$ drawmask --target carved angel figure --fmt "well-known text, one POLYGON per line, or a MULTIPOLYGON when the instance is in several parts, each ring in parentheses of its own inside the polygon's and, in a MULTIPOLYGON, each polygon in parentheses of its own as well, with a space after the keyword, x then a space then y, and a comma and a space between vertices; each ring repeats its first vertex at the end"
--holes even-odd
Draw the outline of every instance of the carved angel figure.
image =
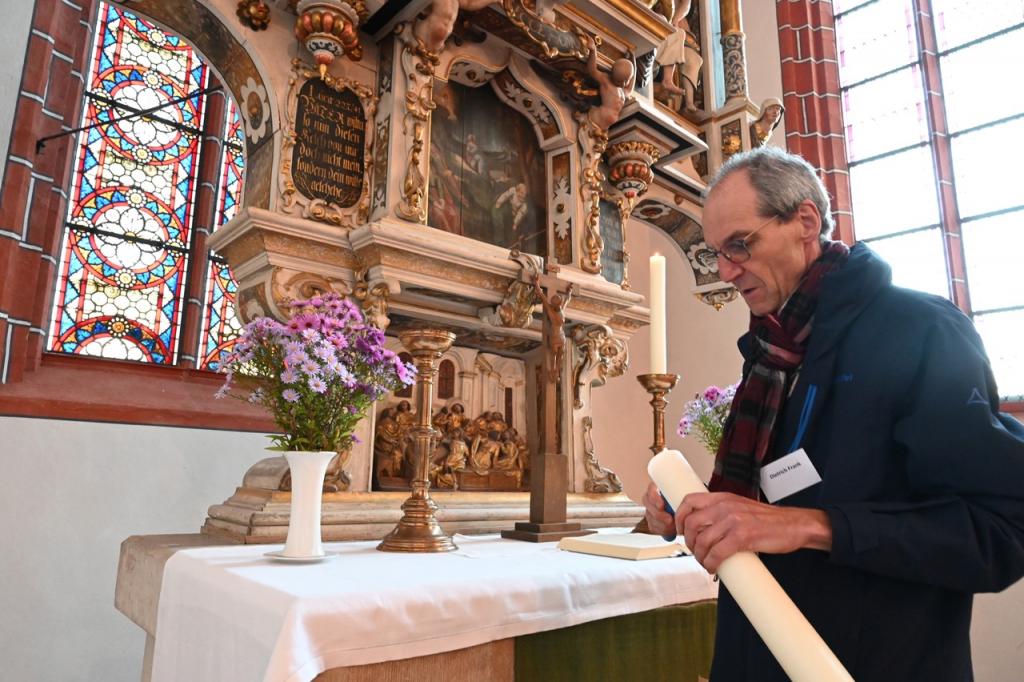
POLYGON ((662 69, 661 84, 666 91, 684 95, 684 109, 689 112, 696 111, 694 96, 703 62, 696 40, 691 32, 687 18, 692 4, 692 0, 680 0, 672 14, 671 23, 677 29, 658 46, 656 60, 662 69), (677 67, 682 67, 681 75, 682 89, 675 82, 677 67))
POLYGON ((635 83, 636 69, 632 59, 620 58, 613 63, 610 74, 601 71, 597 65, 597 49, 595 39, 588 35, 589 55, 587 65, 588 74, 598 83, 601 100, 601 104, 590 109, 587 115, 592 123, 602 130, 606 130, 618 120, 621 111, 630 97, 635 83))

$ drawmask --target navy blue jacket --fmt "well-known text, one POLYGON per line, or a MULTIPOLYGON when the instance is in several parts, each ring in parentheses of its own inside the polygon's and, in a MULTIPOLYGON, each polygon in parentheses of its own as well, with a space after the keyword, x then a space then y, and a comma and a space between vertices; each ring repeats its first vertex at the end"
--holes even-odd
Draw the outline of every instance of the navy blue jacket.
MULTIPOLYGON (((844 267, 825 278, 807 351, 794 389, 777 424, 772 454, 776 458, 803 446, 824 480, 777 503, 825 510, 833 526, 832 552, 804 550, 784 555, 761 555, 761 559, 858 682, 972 681, 969 635, 973 593, 1003 590, 1024 574, 1024 424, 998 412, 998 394, 983 346, 970 320, 945 299, 892 286, 889 267, 864 245, 857 245, 844 267)), ((721 589, 712 682, 787 681, 785 675, 726 590, 721 589)), ((740 339, 741 353, 747 348, 747 338, 740 339)))

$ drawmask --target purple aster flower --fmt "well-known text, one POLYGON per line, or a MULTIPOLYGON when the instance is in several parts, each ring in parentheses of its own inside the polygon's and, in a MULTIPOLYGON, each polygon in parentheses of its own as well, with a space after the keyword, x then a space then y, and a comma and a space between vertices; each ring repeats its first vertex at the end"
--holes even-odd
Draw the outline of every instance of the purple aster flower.
POLYGON ((298 401, 300 397, 298 391, 288 388, 290 389, 286 389, 282 392, 282 396, 287 402, 294 403, 298 401))
POLYGON ((313 352, 315 356, 327 362, 335 358, 335 354, 334 350, 329 344, 318 344, 313 352))
POLYGON ((286 366, 291 367, 301 366, 302 365, 310 360, 308 356, 303 352, 290 354, 284 358, 286 366))
POLYGON ((704 399, 710 403, 714 404, 718 401, 722 393, 721 389, 719 387, 712 385, 707 388, 704 392, 704 399))
POLYGON ((301 335, 304 340, 311 342, 316 341, 320 336, 319 331, 313 328, 309 328, 302 330, 301 335))
POLYGON ((324 304, 324 299, 319 296, 315 296, 310 299, 309 304, 313 307, 317 308, 321 308, 324 304))
POLYGON ((300 353, 304 351, 304 344, 297 340, 290 340, 285 344, 284 348, 287 355, 291 355, 296 353, 300 353))
POLYGON ((307 359, 301 366, 302 371, 309 375, 314 375, 319 373, 321 368, 319 364, 311 359, 307 359))
POLYGON ((287 384, 291 384, 295 383, 299 380, 299 376, 295 369, 290 367, 280 374, 280 378, 283 383, 287 384))
POLYGON ((317 393, 324 393, 327 389, 327 385, 320 377, 314 376, 309 379, 308 385, 311 390, 317 393))

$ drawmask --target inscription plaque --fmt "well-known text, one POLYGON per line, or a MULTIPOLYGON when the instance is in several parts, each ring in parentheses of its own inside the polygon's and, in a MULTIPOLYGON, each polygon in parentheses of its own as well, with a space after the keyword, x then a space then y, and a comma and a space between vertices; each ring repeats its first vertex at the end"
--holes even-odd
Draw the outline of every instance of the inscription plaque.
POLYGON ((350 89, 333 90, 317 77, 305 81, 298 94, 295 118, 295 140, 291 172, 295 188, 308 199, 320 199, 343 208, 352 207, 361 197, 364 177, 366 120, 363 107, 357 94, 350 89))

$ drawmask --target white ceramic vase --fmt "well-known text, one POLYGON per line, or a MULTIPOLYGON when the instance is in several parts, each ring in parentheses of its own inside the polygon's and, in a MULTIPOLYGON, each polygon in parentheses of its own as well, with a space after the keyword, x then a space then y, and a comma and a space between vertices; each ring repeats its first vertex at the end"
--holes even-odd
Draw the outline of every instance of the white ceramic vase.
POLYGON ((312 558, 325 556, 321 538, 321 507, 323 483, 328 466, 336 453, 332 451, 289 451, 283 453, 289 464, 291 475, 291 503, 289 523, 286 544, 280 556, 295 559, 312 558))

